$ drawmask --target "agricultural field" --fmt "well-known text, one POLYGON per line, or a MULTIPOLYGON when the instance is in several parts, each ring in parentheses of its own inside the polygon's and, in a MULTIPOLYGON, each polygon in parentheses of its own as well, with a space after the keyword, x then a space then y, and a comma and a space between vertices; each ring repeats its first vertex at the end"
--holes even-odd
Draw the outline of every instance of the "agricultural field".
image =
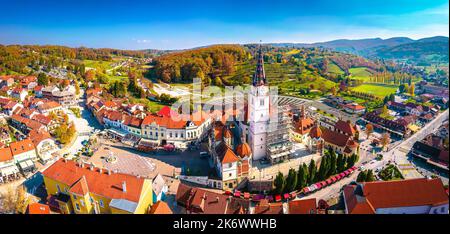
POLYGON ((349 71, 351 75, 350 77, 353 79, 359 80, 368 81, 369 79, 372 75, 373 74, 369 72, 366 67, 358 67, 356 68, 350 68, 349 71))
POLYGON ((288 55, 292 55, 300 53, 301 51, 297 49, 294 49, 286 53, 288 55))
POLYGON ((384 98, 386 96, 396 92, 398 88, 398 86, 396 85, 376 84, 365 84, 352 88, 352 91, 359 92, 367 93, 372 94, 380 98, 384 98))
POLYGON ((330 63, 329 62, 328 67, 327 69, 329 73, 340 74, 345 74, 345 72, 334 63, 330 63))

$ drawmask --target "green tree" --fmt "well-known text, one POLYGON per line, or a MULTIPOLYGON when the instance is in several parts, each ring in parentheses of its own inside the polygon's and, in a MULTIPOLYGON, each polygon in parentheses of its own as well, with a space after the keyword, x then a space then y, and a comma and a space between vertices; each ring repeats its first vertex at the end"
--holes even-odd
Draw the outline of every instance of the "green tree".
POLYGON ((337 164, 337 160, 336 153, 332 149, 328 152, 330 152, 330 160, 329 169, 326 175, 326 179, 327 178, 332 175, 336 174, 337 164))
POLYGON ((337 169, 336 173, 340 173, 340 172, 344 171, 345 167, 345 158, 342 154, 338 154, 337 161, 337 169))
POLYGON ((358 175, 356 181, 359 182, 364 182, 366 179, 367 172, 365 171, 361 171, 358 175))
POLYGON ((290 192, 294 191, 297 186, 298 180, 297 171, 296 173, 295 169, 290 169, 286 180, 285 192, 290 192))
POLYGON ((42 72, 38 74, 37 80, 39 85, 44 85, 44 86, 48 85, 49 81, 49 79, 47 75, 44 73, 42 72))
POLYGON ((279 172, 276 177, 274 181, 274 187, 275 185, 274 192, 275 193, 280 194, 284 191, 285 185, 285 179, 282 173, 280 172, 279 172))
POLYGON ((315 182, 316 180, 316 172, 317 168, 314 160, 313 158, 310 162, 310 163, 308 167, 308 184, 311 184, 315 182))
POLYGON ((298 174, 298 181, 297 185, 298 189, 301 189, 307 186, 308 178, 308 168, 306 164, 304 162, 303 164, 299 166, 299 170, 297 174, 298 174))

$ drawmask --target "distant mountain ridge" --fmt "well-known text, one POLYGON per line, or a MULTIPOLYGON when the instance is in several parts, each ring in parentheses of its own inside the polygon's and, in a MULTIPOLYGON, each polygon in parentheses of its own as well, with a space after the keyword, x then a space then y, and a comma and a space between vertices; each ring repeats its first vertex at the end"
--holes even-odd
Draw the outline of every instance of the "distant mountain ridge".
POLYGON ((315 47, 321 47, 341 52, 350 53, 366 57, 386 59, 409 60, 415 63, 423 63, 425 64, 439 62, 448 62, 448 48, 449 38, 444 36, 436 36, 434 37, 424 38, 416 40, 406 37, 396 37, 385 39, 378 38, 358 39, 354 40, 346 39, 342 39, 324 42, 312 43, 269 43, 273 46, 284 47, 291 47, 295 48, 302 47, 306 48, 315 47))

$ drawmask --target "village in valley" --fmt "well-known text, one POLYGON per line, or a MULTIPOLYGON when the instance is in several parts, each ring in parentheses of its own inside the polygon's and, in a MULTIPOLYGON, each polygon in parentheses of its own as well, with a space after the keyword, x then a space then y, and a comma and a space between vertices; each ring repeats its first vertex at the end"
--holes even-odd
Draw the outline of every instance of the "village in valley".
MULTIPOLYGON (((395 213, 395 209, 425 213, 448 213, 448 91, 425 81, 415 82, 416 88, 403 94, 398 91, 392 94, 381 108, 368 111, 362 104, 331 94, 318 99, 309 99, 281 94, 275 98, 269 93, 270 80, 266 76, 263 46, 259 44, 254 54, 256 64, 249 88, 239 100, 226 96, 208 100, 212 107, 195 103, 196 108, 186 115, 165 104, 156 111, 151 111, 149 105, 109 95, 106 87, 91 81, 83 87, 75 80, 53 78, 51 83, 46 75, 1 75, 1 173, 2 211, 9 212, 80 214, 120 213, 151 214, 182 213, 209 214, 270 214, 395 213), (422 191, 411 198, 403 196, 416 188, 422 191), (231 107, 223 104, 236 101, 231 107), (420 204, 422 211, 413 210, 420 204), (404 102, 412 98, 416 102, 404 102), (388 193, 393 199, 386 199, 388 193)), ((151 93, 149 82, 138 82, 135 73, 129 72, 129 77, 136 86, 147 90, 149 100, 161 99, 161 95, 151 93)), ((338 92, 345 92, 346 84, 341 82, 338 92)), ((189 88, 180 92, 190 95, 189 88)))
MULTIPOLYGON (((177 47, 190 49, 150 49, 157 40, 123 38, 133 35, 130 31, 118 32, 106 39, 96 34, 97 29, 88 31, 103 40, 90 48, 75 44, 43 42, 21 43, 0 40, 0 214, 243 214, 247 215, 270 214, 449 214, 449 89, 448 36, 432 36, 419 39, 406 37, 351 39, 309 43, 287 43, 263 42, 245 30, 236 30, 252 39, 236 40, 236 44, 201 42, 190 44, 190 35, 183 39, 183 31, 174 33, 187 43, 177 47), (137 49, 110 49, 106 47, 125 48, 133 42, 137 49), (118 38, 125 40, 113 47, 118 38)), ((174 41, 161 39, 160 48, 167 48, 174 41)), ((309 32, 297 35, 308 36, 315 33, 309 32)), ((269 30, 260 35, 273 33, 269 30)))

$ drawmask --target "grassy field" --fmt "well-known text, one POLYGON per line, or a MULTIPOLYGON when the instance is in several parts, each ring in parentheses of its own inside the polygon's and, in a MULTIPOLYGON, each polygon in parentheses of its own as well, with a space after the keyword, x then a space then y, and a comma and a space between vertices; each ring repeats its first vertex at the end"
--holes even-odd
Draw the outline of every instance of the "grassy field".
POLYGON ((111 68, 111 64, 115 62, 113 61, 106 61, 88 60, 84 60, 84 64, 86 67, 95 68, 95 69, 99 68, 103 70, 106 70, 111 68))
POLYGON ((354 79, 366 81, 368 81, 370 77, 371 76, 373 75, 368 71, 366 67, 359 67, 355 68, 350 68, 349 71, 351 75, 351 78, 354 79))
POLYGON ((395 85, 375 84, 364 84, 351 89, 356 92, 360 92, 372 94, 378 97, 383 98, 388 95, 395 93, 399 86, 395 85))
POLYGON ((300 53, 300 50, 296 49, 294 49, 286 53, 288 55, 292 55, 300 53))
POLYGON ((341 69, 334 63, 329 63, 328 66, 328 71, 329 73, 340 74, 344 74, 345 72, 341 69))

